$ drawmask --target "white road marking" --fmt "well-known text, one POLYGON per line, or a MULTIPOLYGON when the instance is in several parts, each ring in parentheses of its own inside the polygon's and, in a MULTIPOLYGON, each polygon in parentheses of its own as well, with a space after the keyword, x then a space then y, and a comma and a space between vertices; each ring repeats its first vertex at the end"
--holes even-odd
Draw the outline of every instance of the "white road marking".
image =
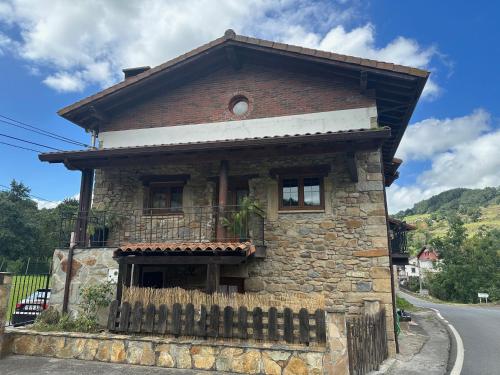
POLYGON ((456 359, 453 367, 449 375, 460 375, 462 370, 464 359, 464 349, 463 342, 460 335, 453 325, 449 323, 446 319, 444 319, 439 310, 434 308, 430 308, 435 311, 439 318, 443 320, 448 326, 452 332, 454 336, 455 340, 457 344, 457 348, 456 359))

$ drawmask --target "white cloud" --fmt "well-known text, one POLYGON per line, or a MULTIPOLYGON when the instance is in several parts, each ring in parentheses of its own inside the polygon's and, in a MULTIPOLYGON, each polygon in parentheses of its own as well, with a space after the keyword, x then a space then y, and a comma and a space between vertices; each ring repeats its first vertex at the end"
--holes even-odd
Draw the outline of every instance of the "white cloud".
POLYGON ((401 186, 396 183, 388 189, 388 200, 390 212, 394 213, 404 209, 412 207, 414 203, 430 197, 443 191, 459 187, 472 188, 483 188, 489 186, 500 186, 500 130, 492 127, 490 114, 484 110, 479 109, 466 116, 450 119, 429 119, 410 126, 401 145, 400 152, 409 160, 432 160, 430 168, 424 171, 417 176, 415 184, 411 186, 401 186))
POLYGON ((49 201, 41 200, 34 198, 33 200, 37 203, 38 209, 42 209, 46 208, 47 209, 51 209, 57 207, 63 201, 58 201, 52 202, 54 201, 49 201))
MULTIPOLYGON (((38 209, 44 209, 42 208, 51 209, 56 207, 63 202, 63 200, 57 201, 51 201, 43 200, 36 198, 32 198, 32 200, 36 202, 38 207, 38 209)), ((79 200, 79 193, 77 193, 72 196, 71 196, 66 199, 74 199, 79 200)))
MULTIPOLYGON (((299 0, 285 0, 274 2, 259 0, 236 2, 229 0, 220 0, 216 2, 209 0, 174 1, 148 0, 137 2, 112 1, 104 2, 95 0, 75 3, 62 0, 52 0, 50 4, 37 0, 11 0, 0 4, 0 20, 6 27, 19 30, 20 38, 8 41, 17 56, 48 70, 44 82, 50 87, 60 91, 80 91, 90 84, 97 84, 103 87, 122 79, 121 68, 146 65, 154 66, 222 35, 225 29, 233 27, 237 32, 300 45, 423 68, 428 68, 433 58, 439 56, 434 47, 421 47, 417 41, 399 36, 384 46, 377 46, 375 28, 371 23, 349 29, 344 26, 359 18, 359 5, 340 1, 311 2, 299 0)), ((434 96, 441 90, 434 81, 430 81, 424 93, 428 97, 434 96)))
POLYGON ((46 77, 43 81, 46 85, 54 89, 59 92, 67 92, 82 91, 85 86, 85 82, 79 78, 80 74, 72 74, 64 72, 59 72, 55 74, 46 77))
POLYGON ((397 156, 406 161, 413 160, 421 160, 428 159, 439 153, 447 151, 457 145, 474 140, 479 136, 490 129, 491 117, 489 113, 482 109, 476 109, 471 114, 451 119, 447 118, 443 119, 431 118, 418 122, 409 126, 405 133, 397 152, 397 156))

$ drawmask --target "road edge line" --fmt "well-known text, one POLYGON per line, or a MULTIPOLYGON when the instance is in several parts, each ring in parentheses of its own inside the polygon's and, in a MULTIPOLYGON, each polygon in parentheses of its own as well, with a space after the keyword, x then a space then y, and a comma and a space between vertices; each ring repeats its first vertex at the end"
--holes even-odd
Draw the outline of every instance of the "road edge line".
POLYGON ((460 335, 453 325, 448 322, 441 314, 439 310, 434 308, 429 308, 434 311, 437 315, 445 324, 448 329, 452 333, 456 346, 456 355, 455 362, 449 374, 452 375, 460 375, 463 367, 464 357, 464 348, 462 339, 460 335))

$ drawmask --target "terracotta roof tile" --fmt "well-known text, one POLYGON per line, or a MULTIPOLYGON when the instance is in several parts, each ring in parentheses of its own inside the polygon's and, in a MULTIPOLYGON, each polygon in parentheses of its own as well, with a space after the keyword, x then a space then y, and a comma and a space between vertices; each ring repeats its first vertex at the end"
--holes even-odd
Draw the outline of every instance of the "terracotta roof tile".
POLYGON ((144 253, 155 254, 153 253, 162 254, 176 252, 192 253, 193 254, 203 252, 230 253, 239 252, 245 252, 247 257, 248 256, 255 252, 255 246, 250 242, 187 242, 183 243, 173 242, 163 242, 161 243, 130 243, 120 246, 114 253, 115 256, 131 254, 144 253))

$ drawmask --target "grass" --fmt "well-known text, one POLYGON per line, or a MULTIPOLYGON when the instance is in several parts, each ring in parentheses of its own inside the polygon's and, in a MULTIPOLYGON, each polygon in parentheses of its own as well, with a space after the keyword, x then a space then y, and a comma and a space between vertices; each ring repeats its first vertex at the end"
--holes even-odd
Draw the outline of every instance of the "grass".
POLYGON ((15 305, 20 301, 25 298, 38 289, 46 287, 46 276, 42 275, 17 275, 13 277, 7 311, 7 317, 10 319, 11 314, 15 311, 15 305))
POLYGON ((396 296, 396 304, 397 308, 410 312, 413 312, 418 311, 418 308, 402 297, 398 296, 396 296))
POLYGON ((222 309, 228 305, 236 309, 241 306, 245 306, 250 310, 259 307, 266 311, 270 307, 283 308, 287 307, 297 312, 302 308, 306 308, 311 313, 317 309, 325 307, 325 301, 324 296, 317 294, 288 293, 282 296, 277 296, 266 294, 264 295, 252 293, 238 294, 240 293, 230 294, 219 293, 207 294, 197 290, 187 290, 180 288, 172 288, 156 289, 148 288, 132 287, 123 289, 123 301, 127 301, 132 305, 139 301, 145 306, 151 303, 157 306, 164 304, 172 306, 175 302, 184 305, 191 302, 196 308, 204 304, 209 310, 212 305, 218 305, 222 309))

